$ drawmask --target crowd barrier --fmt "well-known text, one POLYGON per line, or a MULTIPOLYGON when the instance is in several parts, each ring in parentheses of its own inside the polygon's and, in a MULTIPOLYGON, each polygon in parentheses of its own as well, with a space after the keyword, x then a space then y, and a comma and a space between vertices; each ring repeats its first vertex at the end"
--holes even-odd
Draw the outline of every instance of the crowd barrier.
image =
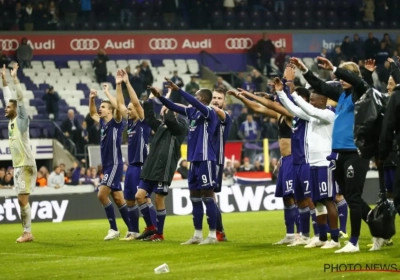
MULTIPOLYGON (((103 219, 105 215, 92 186, 86 185, 87 186, 67 187, 60 189, 39 188, 35 189, 30 199, 32 214, 32 218, 34 222, 59 222, 76 220, 99 219, 103 219)), ((271 182, 265 182, 261 184, 244 183, 244 182, 237 183, 232 180, 223 181, 223 187, 221 192, 218 196, 218 203, 222 213, 264 211, 283 210, 282 198, 275 198, 275 185, 271 182)), ((169 194, 166 198, 166 209, 168 215, 188 215, 192 213, 192 208, 189 198, 189 191, 187 187, 187 180, 173 181, 169 194)), ((13 223, 20 223, 20 210, 14 190, 0 190, 0 224, 13 223)), ((376 172, 369 172, 366 182, 363 197, 368 204, 374 204, 378 198, 379 187, 376 172)), ((118 208, 114 209, 118 214, 118 208)))

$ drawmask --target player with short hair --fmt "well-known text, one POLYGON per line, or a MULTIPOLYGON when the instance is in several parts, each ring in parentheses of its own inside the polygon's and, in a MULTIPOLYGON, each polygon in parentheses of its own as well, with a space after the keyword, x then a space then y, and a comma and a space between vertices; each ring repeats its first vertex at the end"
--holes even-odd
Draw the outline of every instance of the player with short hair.
POLYGON ((125 101, 122 92, 122 87, 117 87, 116 94, 116 98, 111 95, 108 90, 108 85, 104 84, 105 93, 112 104, 114 108, 119 108, 122 114, 124 119, 127 119, 128 148, 128 168, 125 175, 124 190, 124 195, 128 208, 129 217, 131 228, 127 233, 121 240, 128 241, 136 239, 139 235, 139 219, 140 215, 135 196, 139 186, 141 170, 148 154, 148 144, 150 133, 150 128, 144 119, 144 111, 137 97, 136 93, 130 83, 127 73, 121 69, 120 71, 123 81, 126 85, 129 94, 130 100, 127 108, 125 105, 125 101))
MULTIPOLYGON (((229 132, 232 122, 231 116, 223 108, 225 101, 225 91, 220 89, 214 89, 213 94, 211 107, 215 110, 217 114, 220 119, 220 121, 215 132, 216 141, 215 146, 216 155, 217 159, 216 170, 216 186, 214 189, 214 194, 220 192, 222 187, 224 164, 225 162, 225 144, 228 138, 229 132)), ((220 209, 217 204, 217 237, 218 241, 227 241, 225 234, 222 222, 222 217, 220 209)), ((216 200, 216 196, 214 195, 214 199, 216 200)))
MULTIPOLYGON (((124 221, 128 228, 128 232, 134 232, 130 224, 128 209, 127 205, 124 199, 120 182, 122 177, 123 167, 123 162, 121 149, 122 141, 122 132, 124 128, 122 118, 121 107, 114 108, 109 100, 103 100, 100 105, 99 109, 96 108, 95 101, 97 94, 96 90, 91 89, 89 104, 91 117, 94 121, 99 123, 101 128, 101 158, 104 175, 99 187, 98 198, 105 210, 110 226, 108 233, 104 240, 110 240, 118 238, 120 234, 117 227, 113 205, 109 198, 110 194, 117 205, 124 221)), ((122 73, 118 70, 116 77, 116 83, 117 91, 120 90, 121 84, 123 80, 122 73)))
POLYGON ((9 119, 8 131, 10 148, 14 170, 14 182, 18 197, 18 201, 21 211, 21 217, 23 229, 23 234, 15 242, 20 243, 33 241, 34 238, 31 232, 31 209, 29 201, 29 195, 36 185, 37 168, 30 144, 29 127, 29 118, 24 105, 23 94, 20 82, 17 77, 18 64, 14 63, 11 73, 16 90, 16 99, 12 99, 12 95, 6 80, 6 68, 4 64, 1 73, 4 97, 6 104, 5 117, 9 119))
POLYGON ((159 99, 166 107, 180 114, 188 117, 189 121, 188 146, 188 159, 191 163, 188 178, 190 197, 193 207, 193 219, 195 230, 194 236, 182 245, 197 244, 201 245, 217 243, 216 232, 216 222, 217 216, 216 204, 214 198, 214 192, 216 172, 215 131, 219 121, 217 114, 209 105, 212 100, 212 90, 202 89, 196 92, 196 98, 182 90, 170 80, 166 79, 170 88, 179 92, 193 107, 189 107, 185 108, 175 104, 167 99, 160 96, 159 99), (204 214, 203 201, 206 206, 206 213, 209 226, 209 236, 203 241, 202 222, 204 214))
POLYGON ((336 194, 338 190, 336 183, 333 176, 334 164, 332 166, 326 158, 331 152, 333 123, 335 117, 335 113, 326 107, 327 101, 326 97, 317 93, 313 90, 310 96, 310 102, 306 101, 295 92, 291 95, 298 106, 296 106, 284 93, 278 92, 282 102, 288 109, 292 113, 302 119, 308 121, 308 129, 306 133, 306 144, 308 147, 308 161, 310 165, 310 186, 313 202, 317 204, 316 209, 317 222, 319 230, 319 237, 312 238, 305 248, 321 247, 323 249, 328 249, 340 247, 338 223, 338 212, 335 204, 336 194), (331 235, 332 241, 327 241, 327 215, 328 213, 331 235))
POLYGON ((152 93, 147 101, 144 102, 144 112, 146 121, 155 133, 152 142, 150 152, 142 170, 138 191, 136 195, 137 202, 142 213, 147 226, 144 232, 137 238, 146 241, 163 241, 164 237, 163 232, 166 215, 165 198, 168 194, 168 190, 173 178, 176 167, 181 156, 181 146, 187 133, 187 122, 170 110, 163 110, 162 117, 162 122, 155 117, 153 100, 155 96, 160 96, 159 92, 153 87, 148 88, 152 93), (152 204, 146 201, 146 197, 150 197, 152 193, 155 193, 155 198, 156 212, 152 204))
MULTIPOLYGON (((308 158, 309 148, 306 142, 309 123, 308 118, 301 118, 294 113, 285 101, 288 101, 287 94, 283 90, 283 85, 278 77, 274 81, 276 91, 280 100, 285 108, 293 115, 294 115, 292 127, 292 137, 291 144, 292 148, 293 172, 293 187, 295 199, 299 208, 301 229, 302 236, 287 246, 307 245, 311 241, 310 236, 310 217, 312 218, 313 222, 315 237, 319 236, 319 230, 316 224, 316 218, 315 207, 311 199, 312 195, 312 191, 310 187, 310 168, 308 158)), ((310 93, 306 88, 298 87, 295 90, 302 98, 308 102, 310 93)), ((294 80, 294 73, 291 74, 292 78, 288 80, 294 80)), ((286 71, 292 68, 291 67, 287 67, 286 71)))

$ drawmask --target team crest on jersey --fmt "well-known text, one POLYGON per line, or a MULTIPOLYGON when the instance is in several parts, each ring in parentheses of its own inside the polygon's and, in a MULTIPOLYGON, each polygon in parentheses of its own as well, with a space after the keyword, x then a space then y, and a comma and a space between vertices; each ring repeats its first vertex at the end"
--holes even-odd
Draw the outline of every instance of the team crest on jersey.
POLYGON ((105 131, 103 128, 100 130, 101 134, 100 132, 101 136, 101 139, 104 139, 105 135, 105 131))
POLYGON ((11 124, 11 129, 14 129, 14 123, 11 124))

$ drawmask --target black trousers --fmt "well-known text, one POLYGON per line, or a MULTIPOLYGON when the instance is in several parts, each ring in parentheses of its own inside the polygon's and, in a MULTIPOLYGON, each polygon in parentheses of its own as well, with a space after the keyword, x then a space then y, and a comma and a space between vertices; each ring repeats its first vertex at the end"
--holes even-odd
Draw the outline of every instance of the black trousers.
POLYGON ((398 214, 400 215, 400 164, 398 164, 396 168, 394 182, 394 197, 393 202, 398 214))
POLYGON ((340 153, 336 164, 336 169, 334 173, 336 181, 349 206, 350 212, 351 236, 356 237, 360 236, 361 222, 362 220, 366 221, 370 208, 362 198, 363 191, 367 173, 369 169, 369 160, 358 157, 360 156, 355 152, 346 152, 340 153))

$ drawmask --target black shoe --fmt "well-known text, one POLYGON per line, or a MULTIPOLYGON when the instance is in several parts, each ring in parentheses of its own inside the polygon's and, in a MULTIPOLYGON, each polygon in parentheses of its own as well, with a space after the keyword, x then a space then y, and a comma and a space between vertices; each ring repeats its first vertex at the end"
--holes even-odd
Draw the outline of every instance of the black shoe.
POLYGON ((146 228, 143 233, 142 233, 135 239, 140 240, 146 239, 146 238, 151 236, 155 234, 156 234, 156 230, 146 228))

